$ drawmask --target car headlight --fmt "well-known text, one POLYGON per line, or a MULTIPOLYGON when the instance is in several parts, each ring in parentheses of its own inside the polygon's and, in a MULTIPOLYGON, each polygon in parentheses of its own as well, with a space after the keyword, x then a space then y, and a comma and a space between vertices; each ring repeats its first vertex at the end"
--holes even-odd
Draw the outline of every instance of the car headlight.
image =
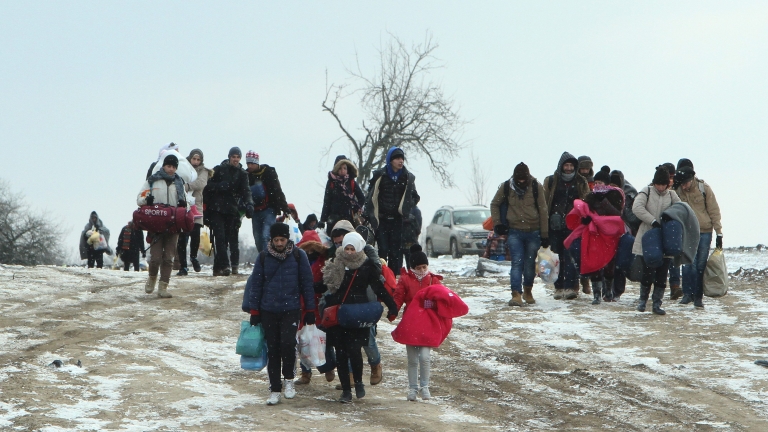
POLYGON ((472 236, 470 232, 464 231, 459 231, 458 234, 461 237, 467 239, 472 238, 472 236))

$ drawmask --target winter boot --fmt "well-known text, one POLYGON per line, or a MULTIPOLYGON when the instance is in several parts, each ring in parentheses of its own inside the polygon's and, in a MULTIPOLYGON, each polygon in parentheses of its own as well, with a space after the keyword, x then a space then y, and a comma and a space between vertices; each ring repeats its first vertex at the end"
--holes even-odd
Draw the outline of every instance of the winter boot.
POLYGON ((188 274, 188 269, 185 267, 181 267, 176 275, 177 276, 187 276, 188 274))
POLYGON ((351 391, 343 391, 339 399, 339 402, 344 403, 351 403, 352 401, 352 395, 351 391))
POLYGON ((523 306, 523 302, 522 297, 520 292, 516 291, 512 291, 512 298, 508 303, 509 306, 523 306))
MULTIPOLYGON (((352 373, 350 371, 349 376, 349 381, 350 383, 354 383, 354 378, 352 373)), ((343 386, 340 384, 339 384, 335 386, 336 391, 337 390, 343 390, 343 386)), ((341 377, 340 380, 341 382, 341 377)))
POLYGON ((658 286, 654 285, 652 297, 653 303, 653 308, 652 310, 654 314, 661 315, 665 315, 666 313, 662 308, 661 310, 662 301, 665 288, 664 286, 658 286))
POLYGON ((646 306, 650 293, 651 288, 649 286, 645 286, 641 285, 640 288, 640 296, 637 307, 637 312, 646 312, 646 306))
POLYGON ((681 285, 670 285, 670 300, 676 300, 682 297, 683 296, 683 292, 680 286, 681 285))
POLYGON ((154 291, 157 281, 157 276, 149 276, 149 277, 145 285, 145 292, 147 293, 151 293, 154 291))
POLYGON ((681 301, 678 303, 683 305, 692 303, 693 301, 693 296, 689 294, 684 294, 681 301))
POLYGON ((590 288, 590 279, 588 278, 581 278, 580 283, 581 281, 582 290, 584 294, 592 294, 592 290, 590 288))
POLYGON ((524 301, 528 304, 535 304, 535 300, 532 295, 532 286, 524 286, 523 288, 524 292, 523 297, 524 301))
POLYGON ((423 400, 429 400, 431 397, 430 390, 429 392, 429 387, 422 387, 420 391, 420 395, 423 400))
POLYGON ((192 265, 195 272, 200 272, 201 270, 201 266, 196 256, 194 257, 190 257, 190 262, 192 265))
POLYGON ((606 302, 615 302, 616 300, 614 299, 613 292, 613 279, 608 279, 606 278, 604 282, 603 291, 603 300, 606 302))
POLYGON ((311 371, 309 372, 302 372, 300 378, 294 383, 297 385, 305 385, 310 383, 311 381, 312 373, 311 371))
POLYGON ((327 372, 326 371, 325 376, 327 382, 332 382, 335 378, 335 370, 331 370, 327 372))
POLYGON ((216 277, 223 276, 222 270, 220 269, 214 268, 212 274, 212 276, 216 277))
POLYGON ((227 267, 221 270, 221 276, 230 276, 231 272, 231 269, 228 267, 227 267))
POLYGON ((231 268, 231 275, 239 275, 239 270, 237 265, 233 265, 231 268))
POLYGON ((593 298, 592 305, 597 305, 601 303, 602 301, 602 290, 604 283, 603 281, 595 281, 593 284, 593 298))
POLYGON ((354 384, 355 390, 355 395, 357 399, 361 399, 365 396, 366 392, 365 394, 364 384, 361 382, 354 384))
POLYGON ((166 282, 160 281, 158 287, 158 292, 157 294, 159 298, 172 298, 171 294, 167 292, 168 282, 166 282))
POLYGON ((563 289, 555 289, 554 298, 555 300, 559 300, 563 299, 563 289))
POLYGON ((269 397, 267 401, 267 405, 276 405, 280 402, 281 398, 281 393, 279 392, 271 392, 269 397))
POLYGON ((694 306, 697 308, 704 308, 703 299, 703 295, 699 294, 699 295, 694 296, 694 306))
POLYGON ((563 293, 564 298, 565 300, 569 300, 576 299, 578 296, 578 288, 574 288, 572 289, 565 289, 563 293))
POLYGON ((372 385, 376 385, 380 383, 382 381, 383 377, 382 366, 380 362, 378 365, 372 366, 371 367, 370 384, 372 385))
POLYGON ((295 397, 296 393, 296 392, 293 379, 284 379, 283 381, 283 385, 284 395, 286 399, 291 399, 295 397))

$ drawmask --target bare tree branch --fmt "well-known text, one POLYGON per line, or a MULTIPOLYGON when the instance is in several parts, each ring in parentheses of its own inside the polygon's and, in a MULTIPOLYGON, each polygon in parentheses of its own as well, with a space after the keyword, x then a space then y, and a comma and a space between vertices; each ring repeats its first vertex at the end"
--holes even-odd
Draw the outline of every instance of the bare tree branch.
POLYGON ((489 197, 487 194, 487 188, 490 177, 490 172, 483 170, 479 159, 474 152, 473 148, 470 153, 471 164, 468 184, 468 188, 463 190, 462 191, 469 204, 474 205, 487 205, 489 197))

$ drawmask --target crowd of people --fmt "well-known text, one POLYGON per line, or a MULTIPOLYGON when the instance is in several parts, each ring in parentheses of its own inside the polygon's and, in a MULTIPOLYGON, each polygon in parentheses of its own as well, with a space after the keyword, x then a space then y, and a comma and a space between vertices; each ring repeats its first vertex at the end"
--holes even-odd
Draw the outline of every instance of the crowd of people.
MULTIPOLYGON (((268 352, 269 406, 296 395, 295 385, 310 384, 313 370, 302 364, 300 378, 295 378, 296 334, 303 326, 322 324, 324 309, 340 305, 387 305, 387 319, 394 321, 405 307, 392 339, 407 346, 408 368, 408 400, 429 399, 430 349, 439 346, 449 333, 452 319, 469 311, 459 297, 443 285, 441 276, 430 272, 428 258, 420 248, 421 216, 414 174, 405 167, 405 152, 396 146, 387 151, 385 165, 373 173, 365 190, 357 181, 358 167, 342 154, 336 158, 328 176, 319 220, 313 213, 301 224, 294 204, 288 204, 275 168, 260 162, 257 152, 247 151, 243 167, 241 150, 234 146, 214 169, 205 168, 202 150, 194 149, 184 159, 175 143, 161 147, 157 161, 152 163, 136 201, 139 206, 161 205, 188 210, 195 220, 192 230, 147 232, 150 256, 145 291, 161 298, 173 297, 168 290, 174 259, 179 261, 178 277, 187 275, 187 245, 193 271, 202 271, 197 256, 203 226, 209 227, 214 253, 213 276, 240 275, 238 235, 243 217, 251 219, 255 244, 259 251, 245 289, 242 310, 250 314, 250 324, 263 327, 268 352), (295 243, 287 219, 294 220, 302 232, 301 240, 295 243), (328 232, 330 245, 319 237, 328 232)), ((562 153, 555 172, 540 183, 523 162, 515 166, 511 178, 500 185, 490 204, 493 227, 485 256, 510 260, 511 307, 535 303, 532 290, 536 269, 535 259, 540 248, 549 248, 559 256, 560 272, 554 283, 555 300, 575 300, 581 292, 593 296, 592 304, 617 301, 624 293, 627 278, 641 282, 637 311, 644 312, 650 296, 653 313, 663 316, 662 301, 669 276, 670 298, 703 309, 703 276, 714 232, 717 248, 723 248, 719 206, 711 187, 697 176, 690 159, 659 165, 649 176, 653 180, 639 190, 631 185, 620 171, 604 166, 595 174, 591 157, 562 153), (677 233, 678 248, 656 242, 663 232, 677 233)), ((370 385, 380 384, 383 375, 375 322, 382 316, 381 310, 372 322, 361 321, 360 327, 328 326, 325 364, 316 369, 330 382, 339 377, 340 402, 347 403, 365 396, 362 351, 371 368, 370 385)), ((108 252, 109 231, 94 211, 81 235, 80 252, 90 267, 103 265, 103 253, 108 252)), ((124 270, 139 269, 139 257, 146 254, 143 232, 130 221, 121 231, 116 252, 123 258, 124 270)))

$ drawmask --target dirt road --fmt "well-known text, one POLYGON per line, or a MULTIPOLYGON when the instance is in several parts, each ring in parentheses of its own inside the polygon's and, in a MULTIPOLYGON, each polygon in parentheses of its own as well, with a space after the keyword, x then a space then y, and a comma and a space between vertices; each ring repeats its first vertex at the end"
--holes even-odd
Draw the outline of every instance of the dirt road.
POLYGON ((768 306, 761 282, 735 283, 728 297, 707 300, 704 311, 667 303, 667 316, 635 313, 632 306, 638 290, 632 286, 619 303, 592 305, 585 295, 573 301, 553 301, 550 290, 539 284, 534 287, 535 305, 518 309, 505 306, 509 297, 506 279, 447 276, 446 281, 470 306, 470 315, 456 320, 447 343, 433 353, 432 401, 406 402, 405 348, 391 341, 392 324, 381 322, 378 339, 384 366, 384 383, 367 387, 368 396, 347 406, 334 401, 340 394, 317 373, 309 386, 298 386, 298 396, 273 408, 263 405, 268 394, 266 372, 242 371, 234 347, 243 313, 239 311, 245 277, 214 278, 201 274, 172 279, 173 299, 161 300, 142 291, 146 273, 47 267, 0 267, 0 430, 347 430, 605 430, 768 430, 766 396, 768 369, 754 365, 754 360, 768 357, 768 306), (47 366, 56 359, 63 361, 61 368, 47 366))

